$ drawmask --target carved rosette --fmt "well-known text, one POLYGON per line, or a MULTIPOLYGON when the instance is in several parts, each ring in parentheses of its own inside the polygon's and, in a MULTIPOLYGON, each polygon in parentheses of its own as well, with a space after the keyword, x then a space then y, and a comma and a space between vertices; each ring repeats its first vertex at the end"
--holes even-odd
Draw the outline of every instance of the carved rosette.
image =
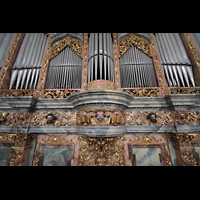
POLYGON ((118 46, 119 58, 133 45, 135 46, 149 56, 152 57, 152 55, 149 41, 143 37, 137 36, 132 33, 131 34, 119 40, 121 41, 118 42, 118 46))
POLYGON ((82 110, 77 113, 77 120, 76 122, 77 126, 124 126, 125 124, 126 117, 125 116, 125 112, 120 110, 112 109, 89 109, 87 110, 82 110))

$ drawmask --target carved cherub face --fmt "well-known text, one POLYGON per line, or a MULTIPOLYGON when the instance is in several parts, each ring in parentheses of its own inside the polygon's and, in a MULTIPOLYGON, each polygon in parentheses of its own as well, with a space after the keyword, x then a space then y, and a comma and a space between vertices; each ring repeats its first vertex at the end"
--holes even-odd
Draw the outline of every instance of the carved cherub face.
POLYGON ((48 114, 46 117, 47 121, 47 124, 51 124, 52 123, 56 120, 56 116, 52 114, 48 114))
POLYGON ((97 114, 96 118, 99 122, 103 122, 104 120, 104 112, 100 111, 98 111, 97 114))
POLYGON ((154 123, 156 123, 157 122, 156 117, 157 117, 155 113, 150 113, 147 117, 147 119, 149 119, 154 123))

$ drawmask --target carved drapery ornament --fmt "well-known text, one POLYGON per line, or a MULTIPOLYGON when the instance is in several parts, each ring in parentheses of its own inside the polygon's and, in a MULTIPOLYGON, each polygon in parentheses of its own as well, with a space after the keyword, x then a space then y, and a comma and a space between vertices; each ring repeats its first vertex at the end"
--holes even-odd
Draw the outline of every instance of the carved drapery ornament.
POLYGON ((131 34, 119 40, 121 41, 118 42, 118 46, 119 58, 133 45, 135 46, 149 56, 152 57, 152 55, 149 41, 143 37, 137 36, 132 33, 131 34))
POLYGON ((64 48, 68 46, 81 58, 83 58, 83 43, 79 40, 68 35, 68 36, 63 39, 60 40, 53 44, 51 51, 51 54, 50 59, 52 59, 61 52, 64 48))

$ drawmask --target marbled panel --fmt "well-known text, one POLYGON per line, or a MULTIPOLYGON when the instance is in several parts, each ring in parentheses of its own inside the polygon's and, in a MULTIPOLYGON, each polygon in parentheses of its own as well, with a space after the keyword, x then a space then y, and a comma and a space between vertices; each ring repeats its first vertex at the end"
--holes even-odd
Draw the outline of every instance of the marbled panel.
POLYGON ((0 147, 0 166, 6 166, 6 164, 7 158, 11 150, 11 147, 0 147))

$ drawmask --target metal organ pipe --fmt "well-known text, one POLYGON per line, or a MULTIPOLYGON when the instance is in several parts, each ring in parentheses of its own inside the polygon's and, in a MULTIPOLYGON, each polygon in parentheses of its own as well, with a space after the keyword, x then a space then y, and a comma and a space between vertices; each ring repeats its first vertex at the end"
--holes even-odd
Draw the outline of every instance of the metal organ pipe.
POLYGON ((59 54, 50 61, 50 64, 48 73, 47 80, 45 88, 48 89, 76 89, 81 88, 81 84, 82 64, 82 59, 71 50, 69 46, 66 47, 66 48, 62 50, 59 54))
POLYGON ((122 88, 126 88, 149 87, 156 87, 157 85, 153 66, 152 59, 147 55, 133 45, 128 49, 128 51, 119 59, 119 63, 121 82, 121 86, 122 88))
POLYGON ((42 64, 42 61, 46 44, 47 38, 45 34, 43 33, 26 33, 18 54, 17 58, 13 66, 12 71, 10 84, 9 89, 13 89, 12 88, 16 82, 16 88, 14 89, 36 89, 37 81, 39 76, 39 72, 42 64))
POLYGON ((107 80, 114 82, 114 72, 113 53, 113 46, 111 33, 90 33, 89 39, 88 62, 88 76, 87 74, 88 79, 88 83, 92 81, 100 79, 107 80))
POLYGON ((189 87, 191 86, 195 87, 195 83, 192 68, 192 66, 189 60, 183 45, 180 37, 178 33, 158 33, 155 35, 156 41, 157 45, 158 43, 158 48, 161 59, 161 62, 163 66, 168 86, 173 87, 189 87))

